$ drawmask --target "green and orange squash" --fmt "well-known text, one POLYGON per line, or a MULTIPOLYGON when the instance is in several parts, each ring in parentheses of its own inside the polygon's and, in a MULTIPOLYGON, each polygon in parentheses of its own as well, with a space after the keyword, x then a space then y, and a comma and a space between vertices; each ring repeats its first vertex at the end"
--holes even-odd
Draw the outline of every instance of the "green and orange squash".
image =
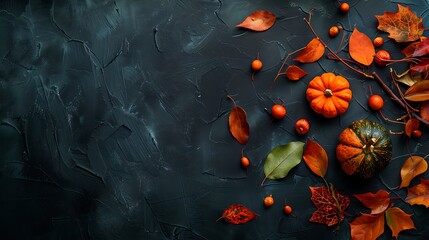
POLYGON ((381 172, 388 164, 392 157, 392 146, 389 133, 381 124, 368 120, 359 120, 354 122, 339 135, 339 142, 336 149, 336 156, 344 172, 349 175, 353 176, 357 176, 365 179, 370 178, 381 172))

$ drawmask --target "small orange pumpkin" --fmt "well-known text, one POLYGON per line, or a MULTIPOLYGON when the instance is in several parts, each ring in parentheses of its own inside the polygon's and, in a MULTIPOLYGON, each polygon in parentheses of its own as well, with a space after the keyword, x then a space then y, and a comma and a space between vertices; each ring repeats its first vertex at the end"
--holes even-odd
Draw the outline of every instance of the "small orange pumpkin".
POLYGON ((331 118, 335 117, 340 114, 344 113, 347 109, 352 98, 352 92, 350 88, 349 82, 344 77, 335 75, 335 74, 328 72, 329 73, 324 73, 320 76, 316 76, 310 81, 308 87, 306 91, 306 95, 307 99, 310 103, 311 108, 317 113, 322 114, 327 118, 331 118))

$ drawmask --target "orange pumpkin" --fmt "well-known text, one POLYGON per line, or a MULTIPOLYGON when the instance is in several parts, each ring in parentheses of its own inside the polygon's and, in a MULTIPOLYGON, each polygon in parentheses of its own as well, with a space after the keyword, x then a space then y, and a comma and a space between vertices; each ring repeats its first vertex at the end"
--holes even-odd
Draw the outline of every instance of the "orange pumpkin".
POLYGON ((317 113, 322 114, 327 118, 331 118, 335 117, 340 114, 344 113, 347 109, 352 98, 352 92, 350 88, 349 82, 344 77, 335 75, 336 74, 330 73, 324 73, 320 76, 316 76, 309 82, 308 87, 306 91, 306 95, 307 99, 310 103, 311 108, 317 113))

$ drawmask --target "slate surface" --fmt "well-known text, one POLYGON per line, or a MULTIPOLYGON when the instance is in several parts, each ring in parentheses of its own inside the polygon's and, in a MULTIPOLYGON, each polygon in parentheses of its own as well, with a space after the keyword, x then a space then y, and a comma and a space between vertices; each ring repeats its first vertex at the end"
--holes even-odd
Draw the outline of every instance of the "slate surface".
MULTIPOLYGON (((425 27, 429 26, 427 14, 428 3, 422 0, 380 1, 350 1, 351 9, 348 14, 339 14, 337 1, 289 1, 205 0, 85 1, 1 0, 0 5, 0 80, 0 226, 2 239, 308 239, 349 239, 350 231, 348 224, 355 214, 366 210, 354 197, 348 210, 350 214, 337 233, 331 228, 307 221, 316 209, 310 200, 309 186, 320 186, 324 183, 302 163, 283 180, 269 181, 261 188, 264 159, 272 147, 292 141, 305 141, 307 136, 298 136, 293 129, 295 120, 304 117, 309 119, 312 127, 308 136, 318 141, 328 152, 330 164, 326 178, 346 195, 391 188, 400 185, 399 170, 409 153, 423 156, 429 153, 428 128, 423 126, 423 138, 406 141, 402 135, 392 135, 394 146, 392 163, 378 177, 365 181, 356 181, 342 173, 335 158, 335 149, 338 134, 354 120, 369 119, 382 123, 389 130, 400 131, 402 126, 383 121, 379 115, 369 110, 366 103, 371 90, 385 97, 384 114, 394 119, 405 113, 388 98, 377 84, 354 73, 339 63, 323 58, 318 63, 299 65, 310 74, 295 83, 280 77, 273 85, 273 80, 286 54, 304 46, 313 37, 303 20, 312 9, 314 29, 336 50, 342 38, 329 39, 327 32, 330 26, 340 23, 346 30, 342 53, 347 54, 347 39, 355 26, 370 37, 383 36, 387 41, 384 47, 397 59, 401 58, 400 47, 376 29, 377 23, 374 15, 396 10, 397 3, 408 6, 422 19, 425 27), (341 117, 326 119, 312 112, 305 98, 305 90, 309 80, 325 71, 334 72, 349 79, 354 94, 349 110, 341 117), (251 160, 251 166, 246 170, 239 165, 242 148, 231 136, 228 130, 228 113, 232 106, 226 95, 231 95, 247 112, 251 130, 244 152, 251 160), (233 27, 258 8, 271 11, 278 17, 275 26, 266 32, 251 32, 233 27), (246 225, 236 226, 216 220, 231 203, 245 204, 260 216, 246 225), (265 110, 283 100, 289 114, 283 121, 274 121, 265 110), (251 81, 250 62, 259 54, 265 68, 251 81), (276 204, 267 210, 261 200, 270 193, 276 198, 276 204), (294 208, 294 217, 281 213, 284 199, 294 208)), ((400 239, 425 239, 429 237, 428 210, 421 206, 410 206, 397 198, 393 203, 412 214, 417 230, 401 232, 400 239)), ((373 67, 387 82, 390 78, 387 69, 373 67)), ((388 227, 380 239, 392 239, 388 227)), ((406 197, 406 190, 394 190, 400 198, 406 197)), ((421 176, 428 179, 429 172, 421 176)), ((411 184, 420 182, 418 177, 411 184)))

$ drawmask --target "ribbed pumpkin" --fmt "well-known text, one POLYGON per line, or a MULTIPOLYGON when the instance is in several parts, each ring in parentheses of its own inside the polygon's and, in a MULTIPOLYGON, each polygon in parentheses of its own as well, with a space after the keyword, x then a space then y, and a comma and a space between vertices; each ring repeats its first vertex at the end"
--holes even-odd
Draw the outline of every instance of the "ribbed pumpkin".
POLYGON ((320 76, 317 76, 309 82, 308 87, 306 91, 306 95, 307 99, 310 103, 311 108, 317 113, 322 114, 327 118, 331 118, 335 117, 340 114, 344 113, 347 109, 352 98, 352 92, 350 88, 349 82, 344 77, 336 75, 332 73, 324 73, 320 76))
POLYGON ((356 176, 366 179, 374 176, 386 167, 392 158, 392 146, 390 136, 387 130, 381 124, 367 120, 359 120, 354 122, 339 135, 339 142, 336 149, 336 155, 344 172, 349 175, 356 176))

